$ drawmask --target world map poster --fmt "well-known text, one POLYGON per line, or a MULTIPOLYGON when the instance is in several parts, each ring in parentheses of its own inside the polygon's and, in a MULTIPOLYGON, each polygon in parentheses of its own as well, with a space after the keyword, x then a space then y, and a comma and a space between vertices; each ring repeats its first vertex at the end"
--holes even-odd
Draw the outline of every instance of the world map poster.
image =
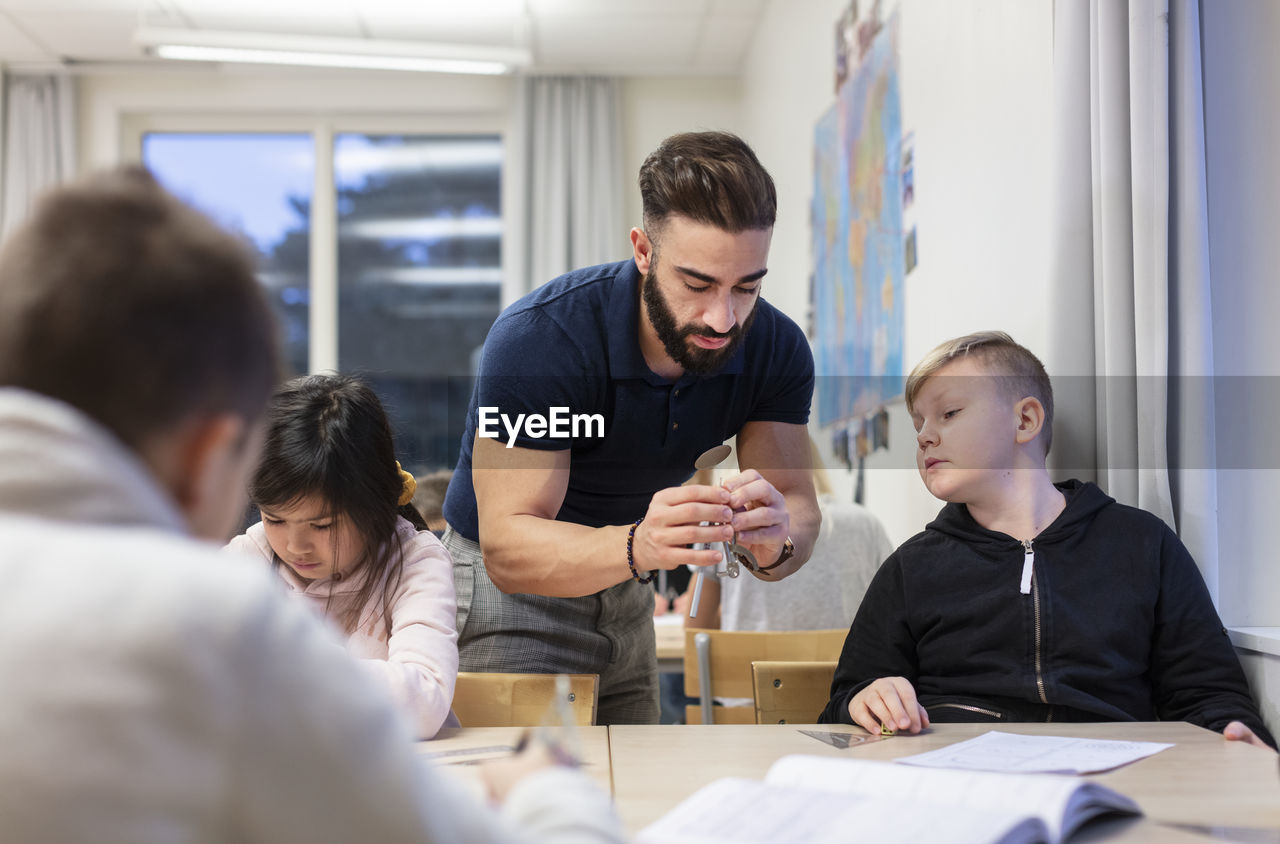
POLYGON ((896 13, 885 23, 858 65, 842 82, 835 105, 819 120, 815 132, 815 179, 812 215, 814 253, 813 314, 818 420, 823 426, 864 416, 900 394, 903 386, 903 303, 904 254, 901 149, 902 129, 899 76, 899 20, 896 13))

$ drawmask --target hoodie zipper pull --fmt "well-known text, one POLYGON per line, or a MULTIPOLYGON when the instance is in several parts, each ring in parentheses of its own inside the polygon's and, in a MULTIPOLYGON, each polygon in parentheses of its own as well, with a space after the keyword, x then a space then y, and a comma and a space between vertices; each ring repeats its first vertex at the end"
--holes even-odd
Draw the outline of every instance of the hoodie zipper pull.
POLYGON ((1024 551, 1024 559, 1021 577, 1020 589, 1020 593, 1025 595, 1030 593, 1033 573, 1035 555, 1032 545, 1032 540, 1022 540, 1024 551))

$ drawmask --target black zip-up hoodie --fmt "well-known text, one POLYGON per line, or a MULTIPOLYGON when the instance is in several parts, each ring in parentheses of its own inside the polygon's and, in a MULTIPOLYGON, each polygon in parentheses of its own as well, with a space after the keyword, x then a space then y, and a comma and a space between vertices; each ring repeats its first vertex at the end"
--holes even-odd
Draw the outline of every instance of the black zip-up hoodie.
POLYGON ((1027 546, 1009 535, 988 530, 975 522, 964 505, 947 504, 932 523, 889 556, 871 583, 846 639, 821 722, 852 723, 847 707, 854 694, 879 677, 902 676, 909 680, 932 721, 1116 721, 1184 720, 1219 732, 1232 720, 1241 720, 1272 747, 1275 741, 1263 725, 1235 653, 1192 558, 1175 533, 1153 514, 1117 503, 1093 484, 1070 481, 1056 485, 1068 499, 1063 513, 1027 546))

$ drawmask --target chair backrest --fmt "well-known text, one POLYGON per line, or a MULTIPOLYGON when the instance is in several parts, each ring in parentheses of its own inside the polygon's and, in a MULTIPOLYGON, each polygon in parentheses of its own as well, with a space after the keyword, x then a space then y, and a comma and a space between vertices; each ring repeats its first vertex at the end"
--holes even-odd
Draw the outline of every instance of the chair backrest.
POLYGON ((764 724, 801 723, 814 724, 829 700, 830 689, 837 661, 769 661, 752 662, 755 711, 755 723, 764 724))
MULTIPOLYGON (((512 726, 537 726, 545 722, 555 697, 556 674, 458 672, 452 710, 463 727, 512 726)), ((582 726, 595 725, 598 696, 598 674, 576 674, 569 675, 570 687, 568 702, 576 724, 582 726)))
POLYGON ((847 629, 755 632, 687 629, 685 637, 685 695, 699 698, 699 705, 686 707, 686 723, 756 723, 754 706, 747 703, 755 696, 751 662, 765 660, 786 661, 837 660, 847 635, 847 629), (744 699, 743 706, 712 706, 715 697, 744 699))

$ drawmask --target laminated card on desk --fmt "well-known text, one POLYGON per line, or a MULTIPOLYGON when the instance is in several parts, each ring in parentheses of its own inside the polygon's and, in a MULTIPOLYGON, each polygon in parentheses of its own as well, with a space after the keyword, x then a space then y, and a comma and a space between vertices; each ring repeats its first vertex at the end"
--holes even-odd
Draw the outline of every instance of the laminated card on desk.
POLYGON ((972 739, 956 743, 940 749, 897 759, 898 763, 917 766, 1009 773, 1036 773, 1087 774, 1108 771, 1147 757, 1173 746, 1165 743, 1010 734, 998 731, 991 731, 972 739))
POLYGON ((1033 776, 915 768, 879 761, 795 755, 775 761, 762 781, 733 778, 719 779, 699 790, 636 836, 638 844, 716 844, 734 842, 833 844, 851 841, 906 842, 1033 844, 1039 842, 1058 844, 1091 818, 1110 813, 1142 814, 1135 802, 1095 781, 1051 775, 1033 776))

